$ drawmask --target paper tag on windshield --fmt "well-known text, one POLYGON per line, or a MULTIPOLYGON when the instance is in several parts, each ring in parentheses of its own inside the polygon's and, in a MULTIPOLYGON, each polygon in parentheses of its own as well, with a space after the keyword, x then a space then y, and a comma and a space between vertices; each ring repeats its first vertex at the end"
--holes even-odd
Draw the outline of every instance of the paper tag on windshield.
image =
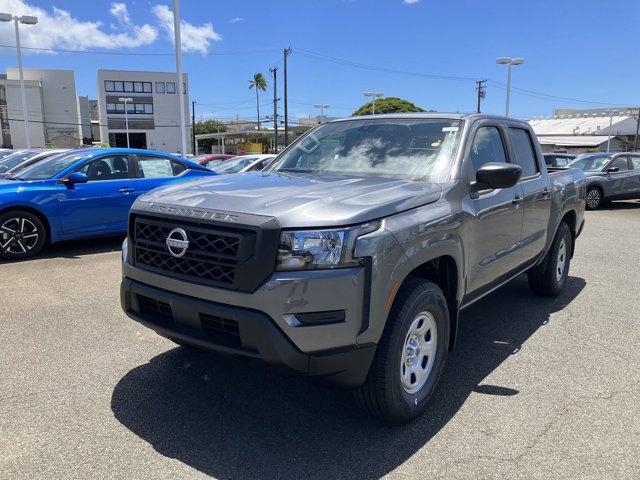
POLYGON ((442 128, 442 132, 457 132, 459 131, 459 127, 455 126, 450 126, 452 127, 444 127, 442 128))

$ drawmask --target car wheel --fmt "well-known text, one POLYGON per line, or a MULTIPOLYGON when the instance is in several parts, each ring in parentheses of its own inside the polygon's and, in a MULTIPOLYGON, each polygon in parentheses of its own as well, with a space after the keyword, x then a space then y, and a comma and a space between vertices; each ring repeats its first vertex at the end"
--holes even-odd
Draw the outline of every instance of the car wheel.
POLYGON ((420 415, 425 409, 435 389, 444 366, 448 350, 449 330, 449 315, 446 300, 440 288, 432 282, 416 278, 408 280, 398 294, 389 315, 388 322, 381 339, 365 383, 355 393, 356 402, 366 411, 388 422, 401 423, 407 422, 420 415))
POLYGON ((544 296, 558 296, 562 291, 567 281, 571 258, 572 239, 570 230, 567 224, 562 222, 559 227, 550 249, 546 256, 542 266, 533 270, 528 273, 528 281, 531 289, 537 294, 544 296))
POLYGON ((42 221, 34 214, 24 211, 9 211, 0 215, 0 259, 5 260, 22 260, 33 256, 40 252, 46 243, 47 237, 47 231, 42 221))
POLYGON ((586 208, 590 210, 594 210, 599 208, 603 203, 603 195, 601 189, 597 187, 593 187, 587 190, 586 197, 586 208))

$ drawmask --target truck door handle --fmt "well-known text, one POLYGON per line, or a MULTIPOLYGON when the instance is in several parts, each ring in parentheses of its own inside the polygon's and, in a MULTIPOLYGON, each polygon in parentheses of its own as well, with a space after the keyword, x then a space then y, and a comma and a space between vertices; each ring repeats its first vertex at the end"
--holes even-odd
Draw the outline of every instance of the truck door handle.
POLYGON ((119 189, 118 190, 119 193, 123 193, 127 194, 132 193, 135 191, 133 188, 127 187, 123 187, 119 189))
POLYGON ((542 190, 543 198, 550 198, 551 190, 551 188, 550 187, 546 187, 542 190))
POLYGON ((518 195, 516 195, 512 201, 512 204, 516 205, 524 203, 524 199, 522 198, 518 195))

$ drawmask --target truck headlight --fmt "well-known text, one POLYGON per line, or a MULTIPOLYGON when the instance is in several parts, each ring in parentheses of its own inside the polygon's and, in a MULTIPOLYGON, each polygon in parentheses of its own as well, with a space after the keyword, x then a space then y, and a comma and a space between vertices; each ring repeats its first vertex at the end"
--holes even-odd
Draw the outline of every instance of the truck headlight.
POLYGON ((276 266, 276 270, 326 269, 355 266, 360 265, 360 259, 352 257, 357 238, 363 235, 377 230, 380 226, 380 222, 371 222, 351 227, 336 229, 283 231, 281 235, 276 266))

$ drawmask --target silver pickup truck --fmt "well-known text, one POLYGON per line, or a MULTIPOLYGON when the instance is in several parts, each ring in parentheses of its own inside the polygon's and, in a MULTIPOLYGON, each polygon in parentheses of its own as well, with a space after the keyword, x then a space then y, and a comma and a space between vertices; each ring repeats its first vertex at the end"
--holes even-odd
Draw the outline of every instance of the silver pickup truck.
POLYGON ((584 224, 585 178, 580 170, 571 169, 548 173, 537 139, 527 123, 507 118, 482 115, 409 114, 356 117, 325 123, 305 135, 284 151, 268 171, 221 176, 158 189, 139 198, 131 209, 128 238, 123 247, 122 308, 130 317, 175 342, 230 355, 264 360, 294 373, 317 377, 354 389, 357 402, 369 412, 391 422, 407 422, 424 411, 461 329, 461 310, 524 272, 534 292, 548 297, 560 294, 565 284, 576 240, 584 224))

